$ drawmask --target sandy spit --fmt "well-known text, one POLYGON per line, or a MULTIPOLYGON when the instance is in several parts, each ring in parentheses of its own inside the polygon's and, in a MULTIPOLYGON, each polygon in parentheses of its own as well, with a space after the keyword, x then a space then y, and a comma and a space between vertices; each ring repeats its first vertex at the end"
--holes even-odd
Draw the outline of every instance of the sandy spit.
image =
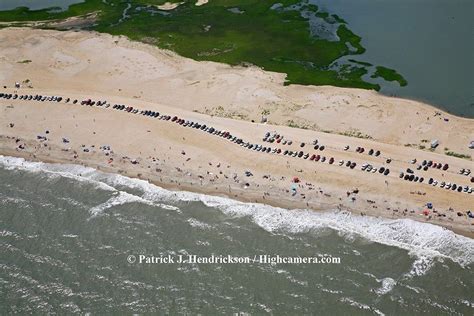
POLYGON ((76 163, 147 180, 167 188, 227 196, 238 200, 264 203, 288 208, 343 209, 359 214, 395 218, 410 218, 440 225, 469 236, 474 236, 473 220, 463 215, 474 203, 474 196, 430 186, 425 183, 412 183, 398 179, 399 170, 417 167, 409 161, 426 159, 449 164, 449 171, 433 169, 419 172, 427 179, 432 177, 442 181, 469 185, 469 178, 456 173, 461 168, 474 169, 473 161, 444 155, 445 147, 458 153, 473 154, 467 145, 474 135, 474 121, 450 115, 420 102, 387 97, 367 90, 292 85, 284 86, 284 74, 267 72, 257 67, 236 67, 210 62, 197 62, 149 45, 129 41, 125 38, 88 32, 64 32, 10 28, 0 30, 0 92, 14 93, 13 82, 23 82, 19 94, 59 95, 80 100, 89 98, 156 111, 213 126, 254 143, 291 150, 298 150, 358 163, 355 169, 297 158, 248 150, 219 137, 169 122, 110 109, 61 103, 0 99, 0 154, 23 157, 31 160, 76 163), (262 138, 267 131, 275 132, 294 142, 291 146, 263 143, 262 138), (360 171, 362 163, 388 167, 393 171, 387 176, 360 171), (439 139, 441 145, 433 152, 419 149, 433 139, 439 139), (436 212, 426 216, 420 214, 427 202, 434 203, 436 212), (316 139, 327 148, 322 152, 314 150, 311 143, 316 139), (302 181, 296 185, 298 194, 292 195, 292 179, 296 176, 302 181), (366 155, 369 148, 382 151, 380 157, 366 155), (364 154, 355 153, 356 146, 367 148, 364 154), (114 151, 108 155, 101 149, 104 144, 114 151), (269 123, 260 124, 263 112, 269 123), (38 140, 37 136, 47 136, 48 141, 38 140), (286 125, 296 125, 307 129, 292 128, 286 125), (361 136, 366 138, 348 137, 340 134, 361 136))

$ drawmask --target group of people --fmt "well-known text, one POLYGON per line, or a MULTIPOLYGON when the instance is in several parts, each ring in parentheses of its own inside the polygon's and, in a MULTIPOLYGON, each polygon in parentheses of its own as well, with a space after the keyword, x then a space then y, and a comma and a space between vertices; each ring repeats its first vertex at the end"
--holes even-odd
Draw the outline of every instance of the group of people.
MULTIPOLYGON (((197 122, 184 119, 177 116, 166 115, 154 110, 143 110, 122 104, 116 104, 112 105, 106 101, 95 101, 91 99, 86 99, 79 102, 78 100, 59 96, 35 95, 30 95, 26 94, 22 95, 7 93, 0 93, 0 98, 9 99, 30 100, 42 102, 48 101, 53 102, 62 102, 72 104, 80 104, 84 106, 97 106, 126 112, 132 114, 141 115, 172 122, 181 126, 191 128, 208 133, 225 139, 249 150, 265 153, 280 154, 289 157, 293 157, 313 161, 334 164, 336 158, 332 157, 328 157, 315 153, 306 152, 301 149, 307 146, 303 141, 299 145, 300 149, 282 149, 268 145, 267 146, 247 141, 232 134, 228 131, 222 130, 197 122)), ((473 193, 473 188, 457 184, 447 183, 431 178, 426 182, 430 185, 437 186, 439 181, 441 188, 450 189, 454 191, 468 193, 473 193)), ((286 139, 280 134, 276 132, 266 132, 263 138, 264 142, 291 146, 294 141, 286 139)), ((422 183, 425 181, 424 177, 415 175, 411 169, 407 168, 407 170, 400 172, 399 178, 404 180, 422 183)), ((381 174, 387 177, 390 173, 390 169, 385 167, 377 168, 365 162, 360 169, 364 171, 381 174)), ((426 170, 431 167, 446 171, 449 167, 446 163, 444 165, 425 160, 419 165, 418 170, 426 170)), ((338 166, 345 166, 353 170, 357 165, 357 162, 340 160, 338 166)), ((313 150, 324 151, 327 146, 320 144, 317 139, 312 142, 313 150)), ((382 153, 378 150, 370 149, 366 153, 371 156, 379 157, 382 153)), ((361 147, 357 147, 356 152, 361 154, 365 152, 365 148, 361 147)), ((350 147, 346 145, 343 149, 347 151, 350 147)), ((390 158, 385 162, 390 163, 390 158)), ((474 177, 470 180, 474 183, 474 177)))

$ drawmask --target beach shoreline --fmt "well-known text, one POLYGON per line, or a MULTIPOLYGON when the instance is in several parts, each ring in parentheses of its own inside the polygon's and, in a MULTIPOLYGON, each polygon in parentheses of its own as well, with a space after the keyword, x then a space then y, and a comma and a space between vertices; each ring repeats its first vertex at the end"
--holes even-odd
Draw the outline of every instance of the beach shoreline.
POLYGON ((82 164, 99 170, 143 179, 167 189, 188 191, 227 197, 245 202, 255 202, 291 209, 339 209, 362 215, 390 218, 407 218, 439 225, 471 238, 474 234, 473 220, 465 214, 474 204, 473 195, 444 189, 427 184, 429 178, 470 186, 469 178, 458 173, 461 168, 474 169, 472 158, 461 159, 445 155, 449 151, 467 156, 473 153, 467 146, 474 132, 473 120, 454 116, 419 102, 383 96, 373 91, 354 89, 292 85, 284 86, 285 74, 270 73, 256 67, 236 67, 210 62, 197 62, 145 44, 132 42, 125 38, 88 32, 68 32, 11 28, 0 30, 1 72, 0 81, 2 93, 71 97, 71 102, 0 99, 0 154, 45 162, 82 164), (250 150, 221 137, 160 119, 113 110, 112 104, 122 104, 142 110, 150 110, 215 127, 253 144, 324 156, 326 162, 250 150), (433 169, 414 171, 425 178, 424 184, 405 181, 397 176, 401 170, 414 169, 423 159, 450 165, 448 171, 433 169), (266 133, 276 133, 293 142, 292 146, 262 141, 266 133), (373 174, 360 170, 364 163, 392 170, 389 175, 373 174), (80 105, 81 100, 106 100, 111 107, 80 105), (440 144, 434 151, 428 150, 432 139, 437 139, 440 144), (315 139, 325 146, 324 151, 312 148, 315 139), (380 150, 380 156, 368 155, 369 149, 380 150), (427 203, 432 203, 435 207, 424 215, 427 203), (348 161, 358 164, 355 168, 344 167, 348 161), (355 151, 356 146, 367 149, 363 154, 355 151), (11 87, 18 81, 22 87, 18 89, 11 87), (72 105, 72 99, 79 99, 79 104, 72 105), (333 165, 327 162, 334 157, 333 165))
MULTIPOLYGON (((160 188, 174 192, 187 192, 225 198, 245 203, 252 203, 270 206, 296 212, 307 210, 317 212, 332 212, 336 211, 347 212, 355 216, 366 216, 391 220, 406 219, 406 217, 396 216, 394 213, 390 214, 373 214, 367 215, 366 209, 356 207, 352 208, 346 205, 342 208, 340 205, 325 203, 313 204, 310 209, 304 202, 299 202, 294 200, 276 199, 269 198, 265 199, 257 194, 252 196, 238 195, 234 193, 247 193, 237 188, 232 188, 232 195, 223 188, 216 189, 201 187, 186 183, 181 182, 177 179, 159 179, 155 177, 149 178, 123 170, 109 167, 104 164, 97 164, 93 162, 66 160, 57 159, 52 157, 34 157, 29 154, 14 152, 0 148, 0 156, 16 158, 23 158, 27 162, 37 162, 53 164, 69 164, 92 168, 99 171, 112 174, 117 174, 136 179, 143 180, 160 188)), ((449 223, 442 223, 431 221, 425 218, 419 218, 409 217, 408 219, 418 222, 440 226, 462 236, 474 239, 474 230, 462 225, 453 225, 449 223)))
MULTIPOLYGON (((193 192, 226 197, 244 202, 259 203, 290 209, 335 210, 349 211, 355 214, 389 218, 407 218, 439 225, 472 238, 474 233, 470 218, 456 216, 456 212, 469 208, 472 195, 448 191, 439 196, 439 188, 433 188, 426 184, 407 183, 399 179, 395 170, 390 177, 359 173, 363 171, 292 157, 251 151, 207 133, 184 128, 180 124, 137 116, 130 118, 130 114, 103 108, 48 102, 38 104, 16 100, 3 107, 2 128, 0 135, 0 154, 45 162, 78 164, 106 172, 119 174, 148 181, 166 189, 193 192), (427 216, 422 213, 428 200, 434 204, 436 212, 427 216), (295 183, 293 178, 298 177, 302 182, 295 183), (11 123, 15 125, 9 128, 4 127, 11 123)), ((219 127, 259 142, 259 134, 275 128, 295 140, 313 135, 327 146, 327 155, 354 160, 360 165, 361 159, 383 160, 389 152, 395 166, 403 164, 404 151, 416 152, 420 150, 406 149, 402 152, 398 146, 377 143, 372 140, 356 139, 358 143, 367 146, 377 146, 383 151, 383 157, 359 157, 352 152, 346 152, 341 149, 344 142, 352 143, 356 140, 346 136, 226 119, 157 106, 163 111, 172 111, 179 116, 189 115, 191 119, 219 127)), ((464 161, 450 157, 445 158, 453 166, 464 161)), ((446 177, 460 179, 459 175, 446 173, 446 177)))

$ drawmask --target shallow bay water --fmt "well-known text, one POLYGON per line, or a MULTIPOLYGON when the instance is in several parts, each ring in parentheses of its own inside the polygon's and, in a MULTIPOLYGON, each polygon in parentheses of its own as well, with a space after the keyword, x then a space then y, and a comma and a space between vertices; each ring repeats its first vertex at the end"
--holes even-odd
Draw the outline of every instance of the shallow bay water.
POLYGON ((45 164, 0 155, 0 313, 129 313, 159 312, 164 313, 219 313, 336 314, 402 314, 425 313, 433 314, 472 313, 474 305, 471 294, 473 290, 474 241, 433 225, 404 220, 388 220, 356 216, 330 210, 324 213, 301 210, 286 210, 259 204, 247 204, 228 199, 184 192, 172 192, 142 181, 74 165, 45 164), (129 262, 129 256, 150 256, 241 256, 270 255, 311 257, 321 255, 340 257, 340 264, 272 264, 259 263, 215 264, 195 263, 175 264, 129 262))
POLYGON ((47 8, 58 7, 64 10, 68 8, 69 5, 83 2, 83 0, 0 0, 0 10, 9 10, 14 9, 20 7, 27 7, 31 9, 31 10, 35 10, 47 8))
MULTIPOLYGON (((379 80, 375 81, 382 86, 381 92, 388 95, 394 95, 423 101, 457 115, 474 118, 474 93, 472 88, 474 80, 474 60, 471 55, 474 48, 473 34, 474 24, 472 17, 474 10, 474 2, 469 0, 309 0, 322 10, 339 16, 345 20, 351 30, 362 38, 361 45, 366 48, 365 54, 346 57, 374 64, 396 69, 408 82, 407 86, 401 87, 396 83, 379 80)), ((365 80, 371 81, 368 75, 365 80)))

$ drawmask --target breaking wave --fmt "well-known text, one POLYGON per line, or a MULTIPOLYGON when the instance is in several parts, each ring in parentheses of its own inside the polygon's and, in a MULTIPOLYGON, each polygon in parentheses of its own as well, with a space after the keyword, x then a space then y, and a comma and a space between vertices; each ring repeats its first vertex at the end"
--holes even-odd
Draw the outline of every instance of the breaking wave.
POLYGON ((447 258, 464 266, 472 264, 474 260, 474 240, 457 234, 442 227, 426 223, 422 223, 407 219, 385 219, 373 217, 353 215, 348 212, 328 210, 327 212, 316 212, 308 210, 291 210, 254 203, 245 203, 226 198, 188 192, 167 190, 143 180, 129 178, 121 175, 104 173, 91 168, 67 164, 52 164, 37 162, 28 162, 21 158, 16 158, 0 156, 0 166, 11 170, 18 169, 33 172, 44 172, 90 183, 102 189, 110 191, 118 191, 112 198, 90 210, 91 214, 98 214, 113 206, 131 202, 137 202, 156 205, 171 210, 180 211, 177 207, 165 203, 194 202, 201 202, 209 207, 216 208, 230 217, 248 217, 255 223, 267 231, 275 233, 294 233, 316 232, 326 229, 333 229, 341 235, 350 237, 359 236, 370 241, 407 250, 415 259, 412 270, 409 274, 413 276, 424 274, 431 267, 434 258, 447 258), (140 192, 134 195, 121 191, 117 187, 121 187, 140 192))
POLYGON ((117 191, 119 192, 110 198, 110 199, 103 203, 93 207, 89 211, 92 216, 93 217, 97 216, 101 214, 106 210, 112 207, 125 204, 127 203, 131 203, 135 202, 142 203, 150 205, 153 205, 153 203, 149 201, 129 193, 121 191, 117 191))

